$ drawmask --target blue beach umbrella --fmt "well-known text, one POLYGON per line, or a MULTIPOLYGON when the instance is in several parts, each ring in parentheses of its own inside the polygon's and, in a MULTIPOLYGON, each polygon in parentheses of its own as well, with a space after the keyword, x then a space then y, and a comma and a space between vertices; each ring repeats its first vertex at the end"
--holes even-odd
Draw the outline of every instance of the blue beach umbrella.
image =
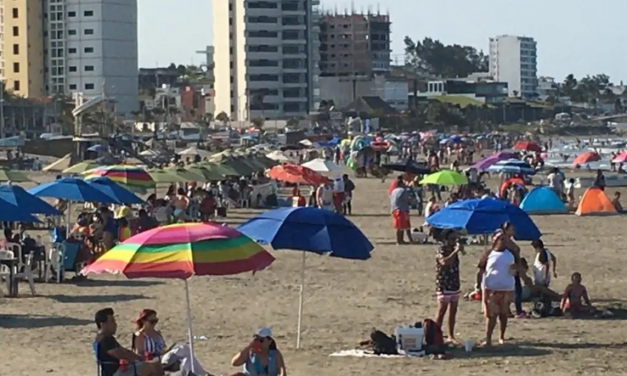
POLYGON ((541 233, 528 214, 518 207, 505 201, 488 198, 484 199, 475 199, 460 201, 452 204, 442 209, 426 219, 426 222, 431 226, 443 229, 449 229, 464 230, 470 235, 482 235, 494 233, 503 223, 508 222, 512 223, 515 229, 515 240, 535 240, 541 238, 541 233))
POLYGON ((90 186, 89 184, 82 180, 74 178, 62 178, 49 183, 40 185, 27 191, 36 197, 45 197, 54 198, 77 202, 119 203, 114 198, 110 197, 97 189, 90 186))
POLYGON ((327 210, 310 207, 299 207, 295 208, 282 208, 265 212, 239 226, 238 230, 258 242, 271 245, 275 249, 285 249, 302 251, 301 282, 299 298, 299 306, 296 348, 300 348, 301 331, 305 277, 306 253, 327 254, 332 257, 359 260, 367 260, 374 247, 362 232, 351 222, 340 214, 327 210))
POLYGON ((145 202, 142 199, 129 190, 122 186, 107 178, 98 178, 88 181, 87 184, 108 196, 116 200, 117 203, 124 204, 141 204, 145 202))
POLYGON ((61 212, 43 200, 31 194, 18 185, 2 185, 0 188, 0 201, 5 202, 11 205, 18 207, 20 211, 32 214, 57 215, 61 215, 61 212))
POLYGON ((507 173, 517 174, 524 175, 534 175, 537 171, 527 163, 527 162, 515 159, 509 159, 507 160, 502 160, 494 164, 487 168, 487 171, 491 172, 500 173, 502 172, 507 173))
POLYGON ((26 210, 20 210, 13 205, 3 200, 0 200, 0 221, 7 222, 38 222, 40 221, 26 210))

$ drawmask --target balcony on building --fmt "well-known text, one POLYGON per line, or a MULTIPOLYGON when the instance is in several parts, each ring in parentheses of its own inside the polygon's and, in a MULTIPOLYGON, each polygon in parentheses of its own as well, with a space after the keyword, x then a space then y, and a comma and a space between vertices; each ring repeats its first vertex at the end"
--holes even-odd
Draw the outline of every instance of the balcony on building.
POLYGON ((431 81, 427 82, 425 90, 418 93, 418 97, 426 98, 440 96, 463 96, 485 103, 498 103, 504 101, 508 95, 508 84, 505 82, 498 82, 490 80, 481 80, 473 81, 466 79, 444 79, 446 80, 431 81))

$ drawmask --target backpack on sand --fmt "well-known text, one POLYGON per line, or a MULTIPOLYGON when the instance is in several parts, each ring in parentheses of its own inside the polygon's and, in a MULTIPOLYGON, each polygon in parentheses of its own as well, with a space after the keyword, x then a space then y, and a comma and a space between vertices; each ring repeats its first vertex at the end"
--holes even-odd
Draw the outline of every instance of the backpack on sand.
POLYGON ((373 352, 377 355, 397 355, 396 341, 394 337, 389 336, 385 333, 379 330, 373 328, 370 337, 369 345, 372 349, 373 352))
POLYGON ((434 321, 430 319, 426 319, 423 321, 424 335, 424 347, 426 355, 440 355, 445 353, 446 349, 446 345, 444 341, 443 333, 439 325, 434 321))

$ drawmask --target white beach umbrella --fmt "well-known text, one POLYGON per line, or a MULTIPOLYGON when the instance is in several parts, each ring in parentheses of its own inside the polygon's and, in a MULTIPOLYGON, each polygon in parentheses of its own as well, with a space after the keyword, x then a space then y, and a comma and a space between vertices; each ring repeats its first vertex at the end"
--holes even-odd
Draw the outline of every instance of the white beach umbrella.
POLYGON ((340 171, 341 167, 331 161, 320 158, 315 158, 317 159, 312 160, 301 165, 310 169, 317 172, 327 172, 340 171))
POLYGON ((212 153, 208 151, 202 149, 198 149, 197 147, 192 146, 178 153, 177 154, 181 156, 195 156, 197 155, 204 158, 204 157, 208 157, 212 155, 212 153))
POLYGON ((265 155, 267 157, 278 162, 294 162, 294 160, 286 156, 280 151, 274 151, 265 155))

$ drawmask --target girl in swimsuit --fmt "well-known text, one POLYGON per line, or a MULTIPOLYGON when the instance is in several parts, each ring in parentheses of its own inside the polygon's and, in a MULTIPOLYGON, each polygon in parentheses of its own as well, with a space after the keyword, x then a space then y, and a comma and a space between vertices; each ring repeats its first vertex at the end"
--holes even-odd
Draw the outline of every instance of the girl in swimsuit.
POLYGON ((571 315, 575 315, 583 313, 594 313, 594 309, 589 298, 587 290, 585 286, 581 284, 582 278, 581 273, 576 272, 571 275, 571 283, 566 288, 564 292, 560 306, 561 310, 565 313, 570 313, 571 315), (582 299, 585 304, 582 304, 582 299))
POLYGON ((179 188, 176 196, 172 201, 172 205, 174 208, 174 213, 173 211, 175 221, 184 221, 186 212, 189 205, 189 198, 187 197, 183 188, 179 188))

